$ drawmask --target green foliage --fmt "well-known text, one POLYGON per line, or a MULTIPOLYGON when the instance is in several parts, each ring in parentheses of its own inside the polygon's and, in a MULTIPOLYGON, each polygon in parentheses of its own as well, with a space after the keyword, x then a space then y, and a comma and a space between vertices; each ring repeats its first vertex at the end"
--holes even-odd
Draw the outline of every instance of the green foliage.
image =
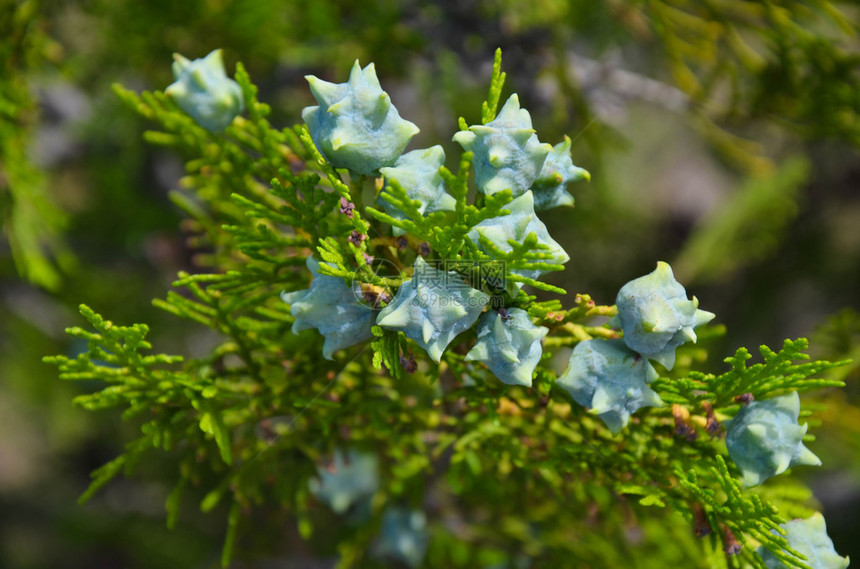
POLYGON ((766 346, 759 347, 764 362, 747 367, 747 361, 753 357, 746 348, 739 348, 734 356, 725 359, 732 369, 719 375, 690 372, 687 377, 658 379, 653 385, 666 401, 694 407, 704 401, 708 401, 717 409, 732 407, 736 402, 734 398, 748 393, 754 399, 768 399, 791 391, 804 392, 829 387, 841 387, 845 385, 841 381, 814 377, 822 374, 831 369, 844 365, 849 362, 810 361, 805 351, 808 347, 808 340, 802 339, 786 340, 781 351, 775 352, 766 346), (804 363, 794 363, 799 360, 804 363))
MULTIPOLYGON (((779 353, 761 347, 764 363, 748 367, 746 349, 726 360, 731 369, 720 376, 690 370, 694 358, 680 357, 672 372, 650 384, 669 405, 637 411, 618 435, 573 401, 559 385, 551 354, 586 340, 619 337, 616 331, 593 318, 613 316, 616 308, 596 305, 588 295, 577 295, 574 306, 495 288, 471 267, 485 260, 503 264, 507 278, 553 293, 564 290, 513 271, 559 269, 533 231, 504 251, 486 238, 475 243, 468 235, 481 221, 510 215, 511 191, 479 196, 470 183, 472 153, 461 154, 457 173, 439 169, 456 209, 422 215, 402 186, 333 168, 318 152, 305 126, 277 130, 268 121, 269 107, 257 100, 257 90, 240 64, 235 74, 248 110, 218 135, 203 129, 161 92, 134 93, 116 86, 120 99, 162 129, 145 134, 150 142, 175 149, 187 158, 183 189, 171 198, 187 214, 199 262, 209 273, 179 275, 171 292, 155 306, 216 331, 218 339, 205 355, 194 358, 149 354, 146 325, 117 326, 82 305, 93 332, 74 327, 67 332, 87 342, 85 353, 47 358, 63 379, 104 384, 100 389, 76 400, 89 411, 117 407, 140 425, 140 435, 121 456, 98 470, 84 500, 121 472, 130 473, 149 453, 166 452, 175 468, 176 484, 166 501, 169 526, 177 523, 182 494, 192 486, 206 492, 199 505, 206 513, 228 503, 222 566, 240 551, 252 510, 276 510, 325 552, 341 551, 340 567, 372 567, 375 531, 391 507, 427 508, 429 544, 424 566, 468 567, 520 563, 559 567, 615 566, 636 558, 638 567, 665 567, 674 557, 690 567, 763 567, 753 548, 759 542, 779 556, 788 543, 769 532, 785 520, 765 496, 770 492, 787 508, 804 508, 808 497, 781 476, 761 490, 742 490, 719 433, 719 419, 736 410, 735 398, 752 394, 756 399, 842 384, 838 381, 813 377, 841 364, 822 361, 794 364, 807 358, 805 340, 787 341, 779 353), (416 257, 445 262, 500 306, 524 309, 535 324, 549 329, 531 389, 501 383, 483 363, 465 358, 476 337, 471 329, 455 338, 437 364, 402 333, 373 327, 373 340, 335 352, 331 361, 321 357, 322 341, 318 332, 289 333, 296 319, 278 293, 306 289, 310 275, 303 268, 309 256, 320 257, 320 273, 344 279, 363 300, 370 295, 384 305, 408 277, 416 257), (362 524, 336 518, 310 493, 309 483, 331 455, 348 448, 372 453, 379 459, 381 483, 362 524), (363 203, 376 193, 406 215, 400 220, 363 203), (396 270, 382 275, 372 262, 379 258, 396 270), (712 536, 700 542, 681 520, 712 536), (631 523, 642 533, 639 542, 628 535, 631 523), (402 239, 392 235, 392 226, 406 231, 402 239)), ((481 114, 484 124, 494 117, 504 80, 497 52, 490 92, 481 114)), ((804 566, 784 555, 790 567, 804 566)))
POLYGON ((836 359, 847 358, 846 365, 833 370, 829 375, 835 379, 844 380, 852 374, 855 378, 860 367, 860 315, 854 309, 844 309, 831 317, 818 329, 814 338, 818 352, 828 359, 836 359))
POLYGON ((0 221, 10 244, 18 272, 32 283, 53 290, 60 286, 60 270, 72 268, 74 259, 59 237, 66 223, 66 216, 53 202, 47 187, 46 175, 30 160, 28 148, 37 122, 36 106, 28 82, 28 74, 41 67, 51 44, 43 32, 43 24, 39 18, 40 2, 33 0, 22 2, 14 0, 1 0, 0 5, 0 37, 4 38, 0 45, 0 167, 0 221))

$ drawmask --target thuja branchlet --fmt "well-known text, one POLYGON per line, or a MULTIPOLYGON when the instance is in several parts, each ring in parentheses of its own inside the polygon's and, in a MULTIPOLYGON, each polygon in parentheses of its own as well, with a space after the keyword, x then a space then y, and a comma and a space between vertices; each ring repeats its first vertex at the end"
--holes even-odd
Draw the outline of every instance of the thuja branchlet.
MULTIPOLYGON (((690 566, 709 566, 717 556, 733 567, 844 567, 818 516, 791 523, 766 497, 779 494, 789 466, 821 463, 802 443, 798 393, 843 384, 819 376, 841 362, 808 361, 806 340, 787 341, 778 353, 762 346, 763 362, 748 367, 745 348, 726 360, 730 368, 720 376, 694 371, 691 344, 720 332, 662 261, 653 272, 622 285, 613 305, 601 305, 583 293, 567 308, 557 299, 538 301, 531 291, 562 295, 565 291, 540 279, 549 271, 562 271, 570 256, 538 216, 544 209, 574 206, 573 195, 591 175, 573 163, 569 137, 554 145, 541 141, 515 93, 499 108, 505 79, 498 50, 479 125, 461 119, 451 139, 425 149, 409 149, 418 127, 400 115, 373 68, 355 63, 344 84, 307 77, 316 105, 304 108, 300 125, 278 130, 241 63, 229 79, 218 50, 200 61, 176 56, 175 83, 162 92, 115 91, 131 108, 160 126, 145 138, 189 155, 182 187, 171 195, 197 233, 195 243, 210 250, 198 274, 179 273, 176 288, 155 306, 220 332, 221 341, 204 357, 151 355, 146 325, 118 326, 82 305, 91 329, 71 328, 67 332, 88 342, 79 355, 49 357, 64 380, 101 380, 105 388, 76 398, 88 410, 118 407, 141 424, 141 434, 123 454, 97 471, 84 499, 155 451, 168 451, 176 466, 176 483, 166 500, 169 526, 177 523, 183 495, 201 491, 204 512, 229 502, 222 563, 228 565, 253 507, 281 509, 305 539, 328 540, 328 553, 338 552, 341 566, 374 566, 386 562, 410 566, 578 566, 638 553, 624 527, 650 516, 662 524, 640 524, 645 538, 658 545, 668 534, 700 551, 690 566), (346 529, 317 534, 333 517, 346 529), (670 532, 680 521, 687 532, 670 532)), ((779 502, 803 511, 803 500, 787 492, 779 502)))

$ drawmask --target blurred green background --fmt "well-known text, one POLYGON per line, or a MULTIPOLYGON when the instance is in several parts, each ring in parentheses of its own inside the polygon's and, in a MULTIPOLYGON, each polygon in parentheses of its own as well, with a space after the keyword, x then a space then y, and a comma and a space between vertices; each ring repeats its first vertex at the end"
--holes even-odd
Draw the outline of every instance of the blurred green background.
MULTIPOLYGON (((550 280, 574 294, 582 292, 610 305, 620 284, 652 270, 657 260, 670 261, 678 277, 729 332, 712 346, 712 366, 740 346, 780 345, 784 338, 811 336, 814 356, 860 360, 860 51, 858 6, 829 2, 538 0, 528 3, 505 0, 398 1, 156 0, 0 1, 0 207, 5 237, 0 242, 0 568, 216 567, 224 517, 185 513, 173 532, 164 526, 164 464, 143 464, 138 475, 112 484, 83 508, 75 504, 92 470, 113 457, 135 428, 113 414, 93 415, 72 406, 81 386, 61 383, 41 356, 79 351, 62 330, 81 323, 75 308, 82 301, 119 323, 148 322, 158 350, 193 355, 209 344, 209 333, 151 307, 150 299, 163 296, 177 270, 196 270, 178 210, 166 198, 183 173, 182 158, 142 142, 145 123, 119 103, 109 86, 116 81, 132 89, 162 89, 169 84, 172 52, 195 58, 223 47, 229 71, 241 59, 273 109, 272 123, 286 127, 298 121, 302 107, 313 103, 304 74, 343 82, 353 61, 375 62, 379 78, 403 116, 422 127, 413 148, 442 142, 451 157, 458 115, 477 123, 495 48, 502 47, 507 95, 517 91, 542 141, 555 144, 570 135, 574 162, 592 172, 592 181, 571 186, 577 207, 552 210, 541 216, 573 260, 550 280)), ((821 503, 838 552, 860 558, 860 452, 860 373, 856 363, 837 370, 849 387, 808 402, 822 468, 802 473, 821 503)), ((308 558, 297 535, 280 535, 244 545, 254 561, 236 561, 236 567, 329 567, 329 561, 308 558)))

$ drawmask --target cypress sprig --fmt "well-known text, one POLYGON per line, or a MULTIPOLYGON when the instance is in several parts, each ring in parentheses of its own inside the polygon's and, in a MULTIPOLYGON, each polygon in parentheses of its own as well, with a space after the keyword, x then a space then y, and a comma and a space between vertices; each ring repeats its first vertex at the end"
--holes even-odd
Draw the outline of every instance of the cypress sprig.
MULTIPOLYGON (((540 280, 541 272, 562 270, 568 256, 532 226, 531 196, 504 189, 488 196, 473 185, 474 153, 462 152, 457 171, 438 168, 448 197, 442 210, 422 214, 420 202, 406 182, 334 167, 332 163, 355 165, 355 115, 370 108, 376 124, 390 122, 392 103, 360 66, 348 84, 315 83, 319 102, 340 121, 328 154, 348 150, 350 161, 332 161, 317 146, 308 125, 276 130, 241 64, 235 75, 247 110, 219 134, 203 129, 162 92, 134 94, 117 86, 119 97, 163 130, 145 135, 152 142, 173 147, 188 157, 183 187, 171 198, 190 218, 196 246, 208 248, 207 273, 181 273, 157 307, 210 328, 220 337, 207 354, 191 359, 150 353, 146 325, 116 326, 85 306, 80 309, 93 331, 73 327, 68 333, 87 342, 86 353, 46 358, 66 380, 103 381, 105 388, 76 399, 85 409, 121 408, 142 430, 121 456, 95 472, 85 500, 121 472, 129 474, 146 453, 170 450, 176 462, 176 482, 166 501, 168 526, 179 524, 182 495, 198 492, 201 511, 226 507, 224 567, 241 547, 248 511, 271 507, 294 520, 302 537, 325 540, 346 567, 374 566, 389 509, 420 509, 426 520, 426 566, 472 567, 519 562, 509 551, 519 551, 543 566, 616 566, 643 552, 625 532, 634 525, 649 545, 671 538, 698 566, 764 567, 754 547, 761 543, 792 567, 801 567, 778 529, 785 512, 804 511, 809 495, 776 477, 762 489, 744 489, 721 436, 720 424, 744 402, 843 384, 817 377, 843 362, 808 361, 806 340, 787 341, 778 353, 762 346, 763 363, 748 366, 749 352, 742 348, 725 360, 730 370, 715 376, 690 369, 707 351, 705 346, 673 352, 678 343, 715 334, 720 327, 705 328, 679 282, 662 283, 663 305, 641 308, 655 322, 624 328, 617 307, 597 304, 588 294, 577 294, 571 304, 538 298, 513 283, 563 295, 565 290, 540 280), (596 345, 613 346, 616 362, 588 361, 595 394, 586 408, 560 378, 565 365, 575 370, 577 348, 596 345), (376 490, 369 499, 349 494, 358 475, 338 482, 332 457, 367 452, 378 465, 376 490), (605 415, 628 395, 611 383, 632 366, 644 373, 640 390, 650 385, 649 407, 626 411, 622 427, 610 429, 605 415), (512 365, 528 357, 531 375, 510 386, 470 352, 480 344, 512 365), (488 237, 475 230, 483 222, 510 224, 518 211, 517 239, 488 237), (353 503, 338 532, 332 532, 331 495, 353 503), (659 378, 647 355, 672 355, 675 367, 659 378), (663 342, 655 351, 628 348, 622 330, 635 330, 643 344, 663 342), (403 216, 362 202, 370 190, 403 216), (501 286, 488 274, 500 268, 511 286, 501 286), (424 349, 441 337, 445 344, 431 357, 424 349), (679 321, 678 330, 663 331, 657 321, 679 321), (317 492, 322 484, 344 485, 317 492)), ((505 79, 497 51, 481 123, 494 121, 505 79)), ((414 130, 398 118, 396 140, 414 130)), ((523 127, 510 135, 528 139, 533 133, 523 127)))
POLYGON ((654 385, 664 399, 669 402, 697 406, 703 401, 708 401, 716 408, 728 408, 737 404, 736 397, 748 395, 755 399, 766 399, 792 391, 804 392, 831 387, 845 387, 841 381, 816 377, 831 369, 844 365, 848 362, 808 361, 810 357, 805 352, 809 342, 803 338, 793 340, 786 339, 780 352, 774 352, 765 345, 759 348, 765 362, 747 366, 747 362, 752 356, 746 348, 739 348, 734 356, 724 360, 732 368, 719 376, 692 371, 685 377, 674 379, 658 379, 654 385))

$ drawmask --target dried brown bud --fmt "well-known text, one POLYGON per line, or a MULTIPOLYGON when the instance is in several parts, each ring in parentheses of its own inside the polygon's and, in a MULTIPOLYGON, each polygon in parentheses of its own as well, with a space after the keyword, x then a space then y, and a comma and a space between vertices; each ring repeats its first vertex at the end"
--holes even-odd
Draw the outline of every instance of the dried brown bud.
POLYGON ((411 374, 417 370, 417 363, 411 351, 408 356, 400 355, 400 363, 404 370, 411 374))
POLYGON ((391 296, 384 288, 363 282, 361 286, 362 292, 362 300, 368 305, 374 309, 382 308, 385 305, 391 300, 391 296))
POLYGON ((754 396, 750 393, 745 393, 735 397, 734 400, 735 401, 742 404, 747 405, 754 400, 754 396))
POLYGON ((712 527, 711 527, 704 509, 700 503, 694 503, 692 510, 694 526, 694 534, 698 537, 703 537, 712 533, 712 527))
POLYGON ((712 405, 708 401, 704 401, 703 406, 706 411, 706 416, 707 420, 706 427, 707 432, 712 436, 716 436, 720 429, 721 429, 721 425, 716 418, 712 405))
POLYGON ((688 421, 690 415, 688 411, 680 405, 674 404, 672 407, 672 412, 675 425, 675 435, 686 438, 690 442, 697 440, 697 434, 694 428, 688 421))
POLYGON ((723 526, 723 537, 724 547, 723 549, 727 556, 737 555, 743 547, 732 531, 727 526, 723 526))
POLYGON ((353 218, 353 212, 356 206, 351 202, 349 202, 346 198, 340 197, 340 205, 339 212, 344 215, 351 219, 353 218))

